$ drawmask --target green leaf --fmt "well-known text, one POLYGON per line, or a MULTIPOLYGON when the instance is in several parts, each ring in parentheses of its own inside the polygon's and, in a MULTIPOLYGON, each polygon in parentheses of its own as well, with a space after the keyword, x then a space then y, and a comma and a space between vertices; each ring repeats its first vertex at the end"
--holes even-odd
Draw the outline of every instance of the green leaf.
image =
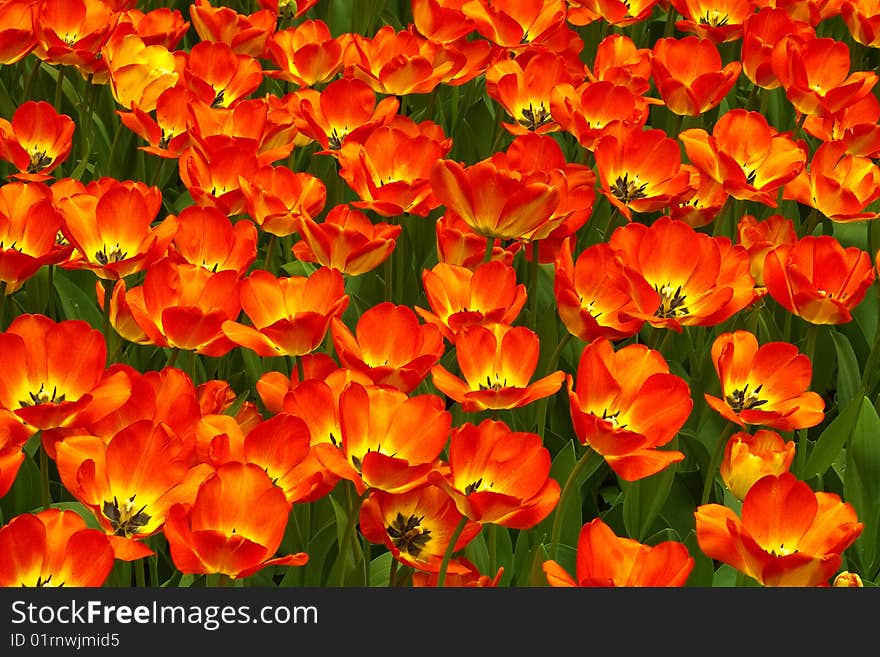
POLYGON ((21 464, 10 489, 0 500, 0 510, 6 523, 15 516, 24 513, 30 512, 40 497, 41 493, 39 468, 31 456, 25 453, 25 457, 21 464))
POLYGON ((96 299, 94 289, 95 277, 87 272, 75 272, 57 268, 54 277, 54 284, 66 319, 81 319, 87 321, 94 329, 101 330, 103 325, 103 316, 96 299), (87 294, 86 289, 90 289, 87 294))
POLYGON ((856 543, 856 548, 861 554, 861 563, 869 570, 863 574, 873 580, 880 568, 880 550, 878 544, 880 533, 880 439, 880 419, 874 406, 868 399, 864 398, 859 408, 858 416, 847 451, 846 471, 844 477, 844 491, 846 499, 854 507, 858 518, 865 526, 856 543))
POLYGON ((389 587, 389 577, 391 564, 393 557, 390 551, 386 551, 371 560, 370 565, 370 576, 369 587, 389 587))
POLYGON ((861 375, 859 363, 853 348, 847 336, 832 329, 830 334, 835 346, 837 358, 837 389, 838 403, 841 408, 846 407, 853 398, 857 396, 861 386, 861 375))
POLYGON ((862 404, 864 397, 854 397, 833 421, 832 420, 819 436, 809 455, 802 476, 807 479, 824 473, 832 464, 843 448, 852 432, 862 404))
POLYGON ((642 541, 650 531, 653 524, 664 505, 670 492, 676 474, 676 464, 673 463, 652 476, 632 482, 621 481, 621 487, 624 493, 623 510, 623 519, 627 532, 631 538, 642 541))

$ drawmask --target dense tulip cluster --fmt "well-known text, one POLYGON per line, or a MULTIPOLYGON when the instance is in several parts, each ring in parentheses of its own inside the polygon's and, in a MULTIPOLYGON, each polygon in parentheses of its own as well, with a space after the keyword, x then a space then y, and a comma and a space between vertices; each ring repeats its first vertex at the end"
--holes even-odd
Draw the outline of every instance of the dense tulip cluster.
POLYGON ((0 0, 0 586, 582 586, 586 587, 857 586, 880 584, 878 263, 880 203, 880 10, 875 2, 807 0, 425 0, 343 3, 320 0, 175 1, 163 7, 127 0, 0 0))

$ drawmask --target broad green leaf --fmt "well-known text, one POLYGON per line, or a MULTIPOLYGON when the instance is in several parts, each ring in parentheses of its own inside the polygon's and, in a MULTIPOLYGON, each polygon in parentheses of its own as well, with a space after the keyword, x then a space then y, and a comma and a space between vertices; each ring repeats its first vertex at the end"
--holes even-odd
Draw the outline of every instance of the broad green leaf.
POLYGON ((859 392, 861 384, 861 376, 860 367, 856 355, 850 342, 846 335, 837 331, 831 330, 830 334, 835 346, 837 361, 837 392, 839 407, 845 408, 849 403, 859 392))
POLYGON ((847 451, 847 463, 844 478, 844 491, 846 499, 855 509, 859 521, 864 524, 864 528, 856 543, 856 549, 860 552, 862 565, 869 569, 865 574, 869 579, 873 579, 880 568, 880 547, 877 540, 880 535, 880 419, 874 406, 869 400, 863 398, 858 416, 847 451))
MULTIPOLYGON (((621 487, 624 493, 623 512, 623 520, 629 536, 642 542, 650 531, 655 520, 666 502, 675 477, 677 464, 673 463, 652 476, 632 482, 621 481, 621 487)), ((669 445, 673 450, 675 441, 669 445)))
POLYGON ((56 267, 54 278, 54 284, 66 319, 79 319, 87 321, 94 328, 101 331, 103 324, 103 316, 96 299, 95 292, 95 277, 90 272, 80 271, 69 271, 56 267))
POLYGON ((867 400, 863 397, 856 397, 829 423, 819 436, 808 457, 802 477, 807 479, 813 476, 822 474, 829 468, 843 448, 852 432, 860 411, 862 402, 867 400))

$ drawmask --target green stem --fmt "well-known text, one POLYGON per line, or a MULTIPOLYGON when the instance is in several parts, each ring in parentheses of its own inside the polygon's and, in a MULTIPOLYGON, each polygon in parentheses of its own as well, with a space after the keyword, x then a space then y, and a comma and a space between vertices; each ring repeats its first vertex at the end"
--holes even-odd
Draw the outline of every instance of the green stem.
POLYGON ((22 98, 27 99, 31 98, 31 90, 42 65, 42 61, 35 59, 35 63, 29 74, 22 93, 22 98))
POLYGON ((4 331, 6 326, 5 318, 5 314, 7 293, 7 282, 3 281, 0 281, 0 331, 4 331))
MULTIPOLYGON (((544 374, 546 376, 556 370, 562 352, 572 338, 572 334, 567 331, 559 341, 555 349, 548 362, 548 365, 544 374)), ((545 433, 546 418, 550 396, 542 398, 539 402, 537 417, 537 432, 543 440, 545 433)))
POLYGON ((339 571, 339 579, 338 584, 341 588, 345 585, 346 575, 347 574, 345 565, 347 553, 350 548, 353 550, 355 529, 359 516, 360 509, 363 502, 372 490, 368 488, 364 493, 356 498, 350 509, 345 529, 341 538, 338 561, 339 571))
POLYGON ((63 94, 63 83, 67 73, 67 66, 63 65, 58 67, 55 91, 54 96, 54 107, 59 113, 62 112, 61 105, 63 94))
POLYGON ((385 301, 393 301, 393 268, 392 253, 384 260, 383 265, 384 291, 385 301))
MULTIPOLYGON (((880 316, 878 316, 878 325, 875 330, 875 338, 863 368, 861 379, 861 388, 865 396, 869 396, 874 386, 873 380, 877 367, 877 362, 880 357, 880 316)), ((0 327, 2 327, 2 315, 0 315, 0 327)))
POLYGON ((582 472, 587 472, 587 477, 600 466, 604 459, 601 455, 590 447, 586 445, 586 450, 569 474, 562 488, 559 500, 557 504, 552 527, 549 554, 550 559, 556 559, 559 545, 564 510, 570 496, 580 488, 579 478, 582 472))
POLYGON ((144 564, 145 558, 141 558, 134 561, 133 568, 135 572, 136 586, 139 588, 146 588, 146 580, 145 569, 144 564))
POLYGON ((443 588, 449 563, 454 552, 456 544, 468 521, 467 516, 462 516, 447 546, 442 559, 436 587, 443 588))
POLYGON ((106 279, 101 280, 104 291, 103 314, 103 319, 102 328, 106 346, 109 354, 113 352, 112 345, 114 336, 111 327, 111 303, 113 290, 115 286, 115 281, 106 279))
POLYGON ((677 13, 674 7, 670 5, 668 10, 666 19, 664 27, 664 37, 670 37, 674 34, 675 30, 675 18, 677 13))
POLYGON ((263 268, 268 272, 272 272, 273 259, 277 237, 273 234, 270 234, 266 247, 266 250, 263 268))
POLYGON ((231 577, 224 573, 213 573, 206 576, 206 585, 209 587, 225 588, 230 586, 233 582, 231 577))
POLYGON ((531 329, 537 332, 538 320, 538 298, 539 272, 540 268, 539 257, 539 241, 535 239, 532 243, 532 254, 530 274, 530 279, 528 291, 528 299, 530 306, 530 314, 532 325, 531 329))
POLYGON ((389 578, 389 587, 393 588, 398 586, 398 571, 399 563, 397 559, 392 556, 390 561, 389 578))
POLYGON ((174 366, 179 355, 181 351, 179 347, 173 347, 170 352, 167 359, 165 366, 167 368, 175 367, 174 366))
POLYGON ((494 246, 495 238, 490 236, 486 236, 486 247, 484 259, 484 262, 489 262, 492 258, 494 246))
MULTIPOLYGON (((803 478, 807 458, 808 436, 808 428, 801 428, 798 433, 798 440, 796 452, 797 464, 796 470, 799 476, 803 478)), ((812 368, 818 334, 820 327, 818 324, 808 323, 805 336, 803 353, 807 356, 812 368)))
POLYGON ((711 491, 712 485, 722 457, 725 445, 730 437, 740 425, 728 421, 727 425, 719 437, 712 454, 704 482, 701 498, 701 505, 707 504, 711 491))
POLYGON ((811 235, 820 221, 821 217, 819 211, 815 208, 813 208, 802 226, 802 233, 801 237, 811 235))
POLYGON ((40 470, 41 492, 41 501, 44 509, 48 509, 52 503, 49 475, 49 459, 45 447, 40 443, 39 450, 40 470))

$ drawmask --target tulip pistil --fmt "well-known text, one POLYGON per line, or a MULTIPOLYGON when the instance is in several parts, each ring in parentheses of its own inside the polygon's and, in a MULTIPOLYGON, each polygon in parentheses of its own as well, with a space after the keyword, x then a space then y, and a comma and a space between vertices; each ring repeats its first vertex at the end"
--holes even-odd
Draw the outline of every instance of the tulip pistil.
POLYGON ((419 555, 430 539, 431 530, 419 527, 424 516, 411 515, 406 519, 399 511, 394 520, 386 529, 394 544, 401 552, 405 552, 415 557, 419 555))

